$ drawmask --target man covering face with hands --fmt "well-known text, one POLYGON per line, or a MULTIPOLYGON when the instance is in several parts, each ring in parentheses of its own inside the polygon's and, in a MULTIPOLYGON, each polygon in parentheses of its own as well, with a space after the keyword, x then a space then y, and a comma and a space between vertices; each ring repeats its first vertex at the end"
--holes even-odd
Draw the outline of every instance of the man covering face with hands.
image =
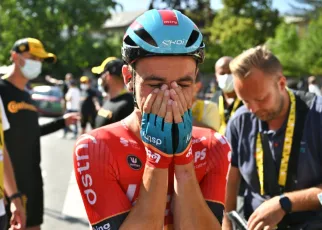
POLYGON ((228 159, 230 148, 225 138, 211 129, 193 127, 191 111, 193 87, 199 65, 204 59, 204 46, 201 32, 190 19, 176 10, 149 10, 136 19, 125 34, 122 49, 122 57, 127 64, 122 67, 123 78, 129 90, 133 92, 136 107, 133 113, 120 122, 102 127, 80 137, 75 146, 74 155, 75 174, 89 220, 93 228, 122 229, 220 229, 224 206, 224 199, 228 159))

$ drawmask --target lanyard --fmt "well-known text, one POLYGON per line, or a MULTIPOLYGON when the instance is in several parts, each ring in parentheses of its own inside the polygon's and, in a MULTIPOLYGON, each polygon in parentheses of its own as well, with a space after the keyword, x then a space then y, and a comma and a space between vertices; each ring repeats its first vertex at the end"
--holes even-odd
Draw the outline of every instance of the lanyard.
MULTIPOLYGON (((288 89, 288 93, 290 98, 291 105, 290 106, 290 110, 288 118, 287 125, 284 142, 283 147, 282 157, 281 164, 279 172, 278 184, 281 186, 285 187, 286 183, 288 167, 288 164, 290 156, 293 139, 294 129, 295 125, 296 111, 296 102, 294 93, 289 90, 288 89)), ((260 135, 258 132, 257 136, 256 145, 256 155, 255 155, 258 174, 259 176, 260 187, 260 191, 261 195, 265 195, 264 186, 264 178, 263 155, 263 149, 260 135)))
MULTIPOLYGON (((219 133, 223 135, 225 134, 226 127, 227 125, 225 119, 225 114, 224 101, 224 97, 221 95, 219 98, 219 112, 221 124, 220 126, 219 133)), ((236 98, 234 102, 233 107, 229 116, 229 118, 233 116, 237 109, 240 103, 240 102, 239 98, 236 98)))

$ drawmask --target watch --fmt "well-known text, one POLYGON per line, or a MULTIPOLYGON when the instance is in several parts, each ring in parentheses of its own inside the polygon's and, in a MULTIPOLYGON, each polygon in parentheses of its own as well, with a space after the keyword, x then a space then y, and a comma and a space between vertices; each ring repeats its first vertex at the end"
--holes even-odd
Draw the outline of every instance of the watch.
POLYGON ((283 194, 281 195, 280 196, 279 202, 281 206, 281 208, 286 212, 284 213, 289 214, 292 210, 292 204, 289 198, 283 194))

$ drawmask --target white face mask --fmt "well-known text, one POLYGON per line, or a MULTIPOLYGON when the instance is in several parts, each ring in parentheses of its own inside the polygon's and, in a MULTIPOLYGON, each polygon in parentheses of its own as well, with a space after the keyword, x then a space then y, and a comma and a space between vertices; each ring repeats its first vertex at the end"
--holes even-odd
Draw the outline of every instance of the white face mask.
POLYGON ((29 59, 24 59, 25 63, 25 65, 24 66, 20 66, 20 69, 25 78, 29 79, 30 80, 37 78, 41 72, 42 67, 42 63, 39 61, 37 61, 29 59))
POLYGON ((230 74, 226 74, 224 75, 219 75, 218 78, 218 85, 222 90, 223 92, 227 93, 232 92, 234 91, 233 76, 230 74))
POLYGON ((90 87, 86 84, 81 84, 80 87, 82 90, 86 90, 90 87))

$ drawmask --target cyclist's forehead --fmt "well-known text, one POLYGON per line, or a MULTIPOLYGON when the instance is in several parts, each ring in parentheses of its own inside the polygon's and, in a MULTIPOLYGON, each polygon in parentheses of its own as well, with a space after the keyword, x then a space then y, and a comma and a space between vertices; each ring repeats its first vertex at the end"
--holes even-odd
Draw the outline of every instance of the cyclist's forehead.
POLYGON ((139 61, 136 66, 136 71, 143 79, 153 79, 162 81, 167 82, 176 81, 183 78, 187 79, 194 81, 196 74, 197 67, 194 59, 189 57, 152 57, 150 58, 145 58, 139 61))

